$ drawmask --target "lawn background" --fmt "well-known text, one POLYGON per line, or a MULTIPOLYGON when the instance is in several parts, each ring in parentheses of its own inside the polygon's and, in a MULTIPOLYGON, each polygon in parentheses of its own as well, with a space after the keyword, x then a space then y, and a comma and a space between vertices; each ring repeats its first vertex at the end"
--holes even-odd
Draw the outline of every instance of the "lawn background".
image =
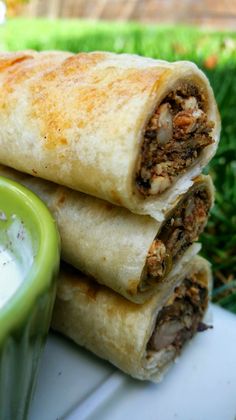
POLYGON ((53 21, 40 19, 35 20, 25 19, 11 19, 0 28, 0 50, 14 50, 31 49, 42 50, 55 49, 68 50, 73 52, 101 50, 132 53, 173 61, 178 60, 193 60, 207 75, 213 88, 219 108, 222 120, 222 128, 221 141, 216 155, 206 170, 212 175, 216 189, 216 203, 205 232, 200 238, 203 244, 202 254, 210 260, 213 266, 214 280, 213 300, 230 310, 236 313, 236 139, 236 32, 222 32, 191 27, 143 25, 135 23, 103 22, 76 20, 57 20, 53 21))

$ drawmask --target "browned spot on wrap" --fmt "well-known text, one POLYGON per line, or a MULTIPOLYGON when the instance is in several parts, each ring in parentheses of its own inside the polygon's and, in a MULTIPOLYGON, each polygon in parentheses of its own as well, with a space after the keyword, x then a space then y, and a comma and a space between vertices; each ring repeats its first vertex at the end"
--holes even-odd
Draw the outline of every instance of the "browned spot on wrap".
POLYGON ((96 297, 98 294, 103 288, 103 286, 102 286, 95 281, 92 277, 89 277, 77 270, 75 268, 64 262, 61 263, 63 276, 67 279, 67 283, 73 291, 73 293, 81 293, 87 296, 88 298, 89 299, 96 300, 96 297))
POLYGON ((111 293, 112 295, 112 301, 110 305, 106 308, 107 313, 109 317, 114 318, 120 317, 123 318, 131 311, 133 313, 137 312, 137 314, 140 310, 140 305, 132 302, 128 300, 122 296, 109 290, 108 288, 103 288, 103 293, 109 292, 109 294, 108 298, 110 298, 111 293))
POLYGON ((70 57, 66 59, 62 65, 62 71, 66 77, 75 74, 87 72, 89 70, 94 66, 100 62, 103 61, 106 56, 104 53, 100 52, 96 53, 89 54, 87 53, 81 53, 70 57))
POLYGON ((45 64, 44 60, 41 61, 36 59, 35 57, 29 57, 32 59, 26 61, 26 59, 22 60, 12 67, 8 69, 3 86, 4 89, 8 89, 9 92, 13 92, 16 87, 20 84, 38 74, 44 70, 45 72, 45 64))
POLYGON ((107 211, 113 211, 114 210, 114 206, 110 203, 104 201, 104 206, 107 211))
POLYGON ((116 192, 118 191, 112 190, 111 189, 110 193, 112 200, 118 205, 122 205, 122 200, 118 193, 116 192))
POLYGON ((193 178, 192 179, 193 183, 197 183, 197 182, 201 181, 201 175, 199 175, 193 178))
POLYGON ((136 295, 137 293, 138 282, 137 279, 131 279, 128 281, 127 292, 131 295, 136 295))
MULTIPOLYGON (((107 306, 107 312, 111 317, 123 316, 131 311, 133 312, 140 311, 140 306, 126 299, 117 293, 105 286, 99 284, 91 277, 86 276, 78 270, 71 266, 63 262, 61 263, 62 271, 64 279, 66 279, 66 286, 69 290, 71 289, 73 294, 84 294, 89 300, 94 299, 95 295, 97 300, 101 299, 108 302, 111 298, 111 304, 107 306)), ((59 284, 59 291, 60 289, 60 282, 59 284)), ((60 292, 58 297, 60 298, 60 292)))
POLYGON ((21 88, 21 84, 23 86, 26 81, 30 83, 32 78, 39 77, 46 72, 48 72, 50 67, 55 66, 53 63, 53 58, 50 57, 50 54, 40 56, 40 53, 33 52, 33 55, 27 54, 14 53, 10 54, 5 58, 0 59, 0 70, 3 74, 3 83, 1 87, 0 107, 2 112, 5 112, 7 115, 12 112, 15 105, 17 105, 17 89, 21 88))
POLYGON ((169 77, 173 71, 172 69, 162 69, 156 80, 154 85, 153 88, 154 91, 158 91, 158 90, 162 85, 165 81, 165 79, 169 77))
POLYGON ((65 195, 62 191, 61 194, 60 192, 57 198, 57 202, 58 206, 63 205, 66 200, 66 193, 65 195))
POLYGON ((95 301, 97 296, 100 291, 100 286, 95 280, 93 281, 91 280, 88 284, 88 286, 86 292, 87 296, 91 299, 95 301))
MULTIPOLYGON (((97 64, 106 60, 106 53, 86 54, 82 53, 68 58, 51 70, 41 74, 34 82, 31 86, 32 101, 29 112, 32 118, 38 120, 40 125, 42 140, 44 147, 49 150, 63 147, 66 151, 69 144, 68 133, 67 129, 72 128, 76 133, 76 137, 73 137, 73 141, 79 142, 80 130, 87 126, 95 129, 100 120, 103 121, 107 113, 112 109, 114 113, 127 104, 133 97, 142 95, 146 91, 152 92, 161 82, 161 78, 166 77, 167 70, 156 68, 136 69, 132 68, 128 69, 118 68, 119 64, 117 61, 117 67, 110 66, 103 68, 96 67, 97 64), (113 98, 117 98, 116 102, 113 98)), ((122 204, 119 200, 115 199, 116 204, 122 204)))
POLYGON ((26 60, 32 59, 33 57, 34 56, 26 53, 10 53, 12 54, 7 54, 0 59, 0 72, 10 68, 26 60))
POLYGON ((1 85, 0 105, 1 113, 7 117, 17 102, 16 98, 12 99, 11 95, 14 91, 15 85, 23 80, 22 71, 24 75, 25 73, 24 67, 26 63, 33 61, 33 56, 28 54, 16 53, 11 53, 13 54, 8 54, 4 57, 0 59, 0 73, 2 73, 4 77, 2 87, 1 85))

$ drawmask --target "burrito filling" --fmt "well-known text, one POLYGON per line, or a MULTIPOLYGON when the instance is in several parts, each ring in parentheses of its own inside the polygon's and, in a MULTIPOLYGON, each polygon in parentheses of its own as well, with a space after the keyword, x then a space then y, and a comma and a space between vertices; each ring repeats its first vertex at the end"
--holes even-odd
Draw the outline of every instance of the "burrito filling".
POLYGON ((167 95, 155 111, 148 123, 144 133, 144 138, 141 149, 141 154, 137 169, 136 178, 136 184, 139 192, 146 196, 155 195, 163 192, 170 186, 174 179, 194 163, 199 156, 202 150, 213 142, 211 135, 214 123, 208 119, 205 107, 205 99, 204 94, 193 85, 185 83, 178 87, 167 95))
POLYGON ((163 350, 174 350, 174 355, 178 355, 185 342, 192 338, 196 331, 203 331, 210 327, 201 322, 208 303, 208 290, 204 280, 200 278, 202 276, 193 275, 186 277, 182 284, 176 288, 172 296, 157 316, 155 327, 152 335, 147 345, 147 358, 152 356, 152 352, 157 352, 163 350))
POLYGON ((157 236, 154 240, 149 250, 147 257, 142 280, 139 286, 139 291, 144 291, 151 286, 159 281, 163 280, 171 269, 173 264, 182 256, 184 252, 193 242, 197 240, 200 234, 203 230, 207 221, 207 217, 211 206, 211 201, 206 189, 198 187, 193 193, 186 196, 180 203, 175 210, 165 222, 157 236))

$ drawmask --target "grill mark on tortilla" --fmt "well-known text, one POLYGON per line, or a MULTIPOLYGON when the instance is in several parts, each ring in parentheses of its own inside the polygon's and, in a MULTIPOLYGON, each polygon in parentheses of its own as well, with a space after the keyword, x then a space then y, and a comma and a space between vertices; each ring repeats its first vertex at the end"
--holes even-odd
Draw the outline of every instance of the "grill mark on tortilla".
POLYGON ((106 55, 101 53, 91 54, 84 54, 82 53, 68 58, 54 69, 43 72, 37 78, 37 74, 30 87, 32 98, 31 109, 30 114, 32 119, 39 120, 43 147, 49 150, 53 150, 59 146, 67 146, 70 142, 68 134, 68 129, 74 129, 76 133, 75 143, 79 141, 79 129, 92 126, 96 129, 96 124, 99 119, 104 120, 112 105, 114 114, 119 111, 119 108, 126 106, 132 97, 141 95, 146 91, 150 91, 150 87, 155 90, 164 78, 169 74, 170 70, 165 70, 157 68, 139 69, 131 68, 125 69, 117 67, 95 67, 101 62, 106 59, 106 55), (110 99, 116 97, 116 102, 110 99), (67 93, 62 95, 63 91, 67 93))

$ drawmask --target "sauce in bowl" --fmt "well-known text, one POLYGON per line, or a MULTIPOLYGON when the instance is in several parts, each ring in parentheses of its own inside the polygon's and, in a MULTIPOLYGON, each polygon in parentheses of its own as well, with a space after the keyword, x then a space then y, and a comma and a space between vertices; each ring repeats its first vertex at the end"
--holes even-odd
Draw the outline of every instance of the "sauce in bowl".
POLYGON ((0 309, 16 291, 20 285, 23 278, 22 270, 20 266, 17 262, 13 253, 12 253, 7 249, 4 246, 0 245, 0 309))
POLYGON ((14 214, 7 217, 1 210, 0 217, 1 228, 0 235, 0 310, 15 293, 21 285, 26 275, 33 263, 33 246, 31 238, 22 220, 14 214))
POLYGON ((21 420, 28 418, 27 414, 35 387, 40 357, 49 328, 56 290, 56 279, 59 267, 60 257, 60 239, 55 222, 44 203, 34 194, 19 184, 0 176, 0 420, 12 419, 21 420))

